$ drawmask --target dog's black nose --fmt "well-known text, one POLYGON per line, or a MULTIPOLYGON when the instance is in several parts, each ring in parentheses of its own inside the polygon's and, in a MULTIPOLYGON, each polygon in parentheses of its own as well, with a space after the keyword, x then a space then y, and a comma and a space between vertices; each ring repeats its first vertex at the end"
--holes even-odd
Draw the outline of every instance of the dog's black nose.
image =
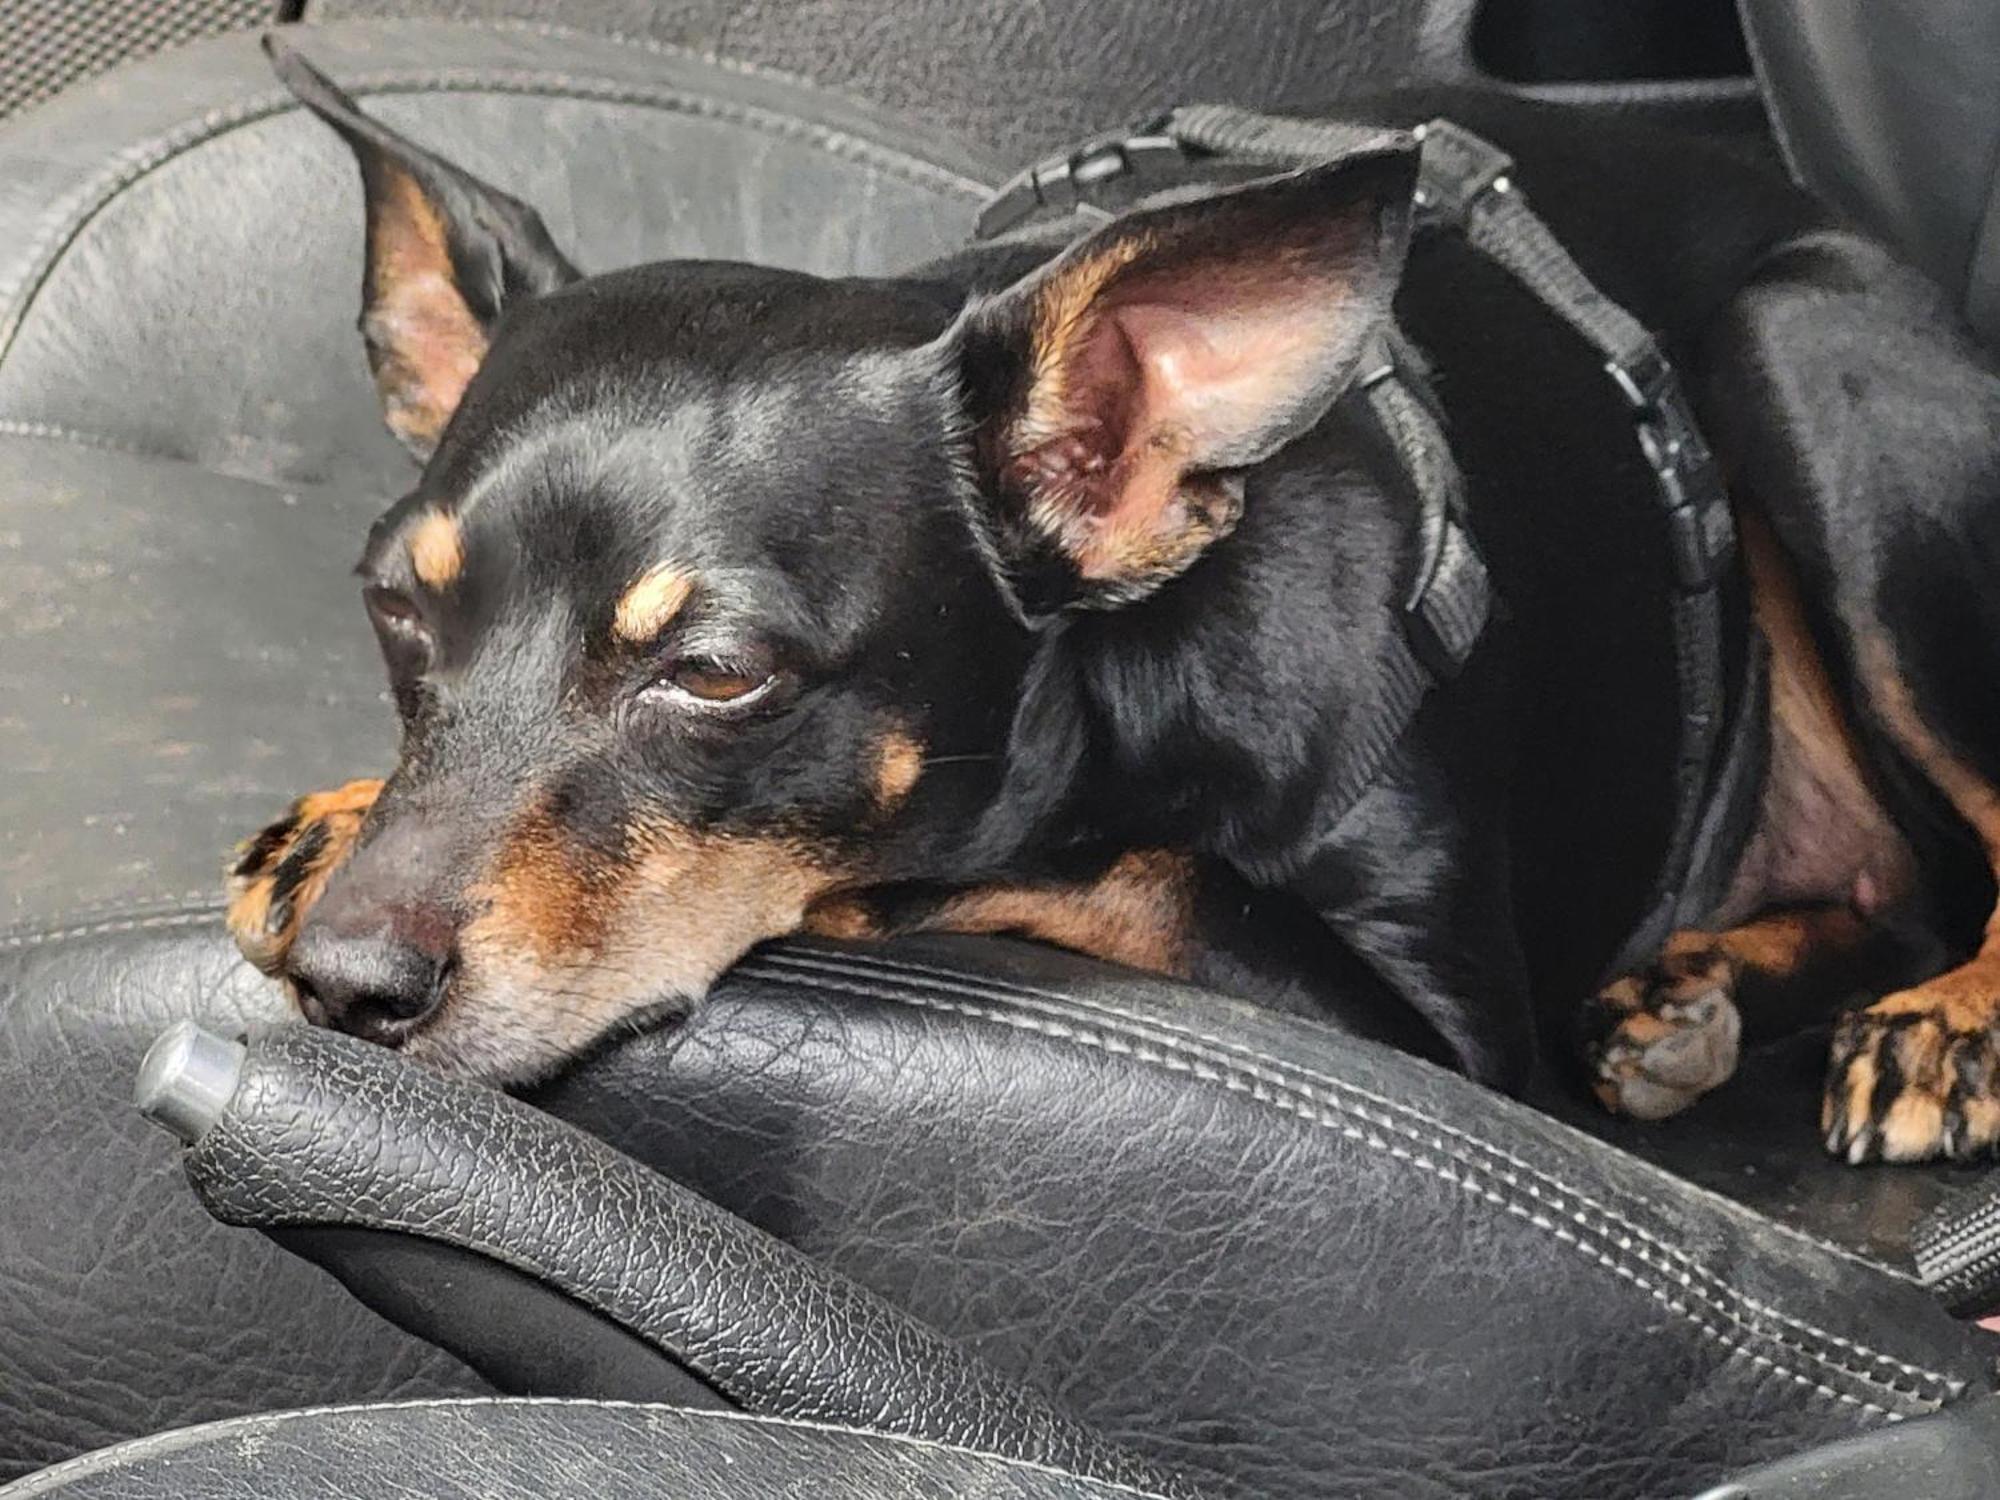
POLYGON ((438 1009, 443 997, 449 963, 385 932, 347 936, 322 924, 308 924, 298 937, 286 966, 307 1019, 382 1045, 396 1046, 438 1009))

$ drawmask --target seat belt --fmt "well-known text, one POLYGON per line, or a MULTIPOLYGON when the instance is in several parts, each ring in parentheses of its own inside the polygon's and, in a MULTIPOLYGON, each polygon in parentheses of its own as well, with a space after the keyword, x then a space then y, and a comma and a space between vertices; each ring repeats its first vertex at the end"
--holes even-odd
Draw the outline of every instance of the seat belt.
MULTIPOLYGON (((1506 152, 1447 119, 1434 119, 1410 132, 1420 146, 1415 232, 1454 234, 1509 276, 1593 351, 1628 407, 1673 550, 1674 589, 1670 604, 1679 704, 1671 835, 1645 919, 1627 946, 1658 945, 1674 922, 1677 895, 1688 881, 1723 723, 1726 685, 1721 584, 1734 546, 1734 524, 1719 473, 1674 370, 1649 330, 1596 287, 1526 202, 1506 152)), ((1393 654, 1386 708, 1334 776, 1350 802, 1374 779, 1429 687, 1454 675, 1470 654, 1494 608, 1489 575, 1465 520, 1465 485, 1437 417, 1414 383, 1415 356, 1392 330, 1384 329, 1343 400, 1358 398, 1398 461, 1418 509, 1422 560, 1405 603, 1404 649, 1393 654)), ((1206 161, 1297 169, 1379 149, 1398 134, 1373 124, 1273 116, 1218 104, 1176 108, 1134 129, 1107 133, 1030 167, 1001 187, 978 218, 976 235, 988 239, 1046 213, 1110 216, 1103 200, 1135 198, 1164 167, 1179 174, 1206 161)))

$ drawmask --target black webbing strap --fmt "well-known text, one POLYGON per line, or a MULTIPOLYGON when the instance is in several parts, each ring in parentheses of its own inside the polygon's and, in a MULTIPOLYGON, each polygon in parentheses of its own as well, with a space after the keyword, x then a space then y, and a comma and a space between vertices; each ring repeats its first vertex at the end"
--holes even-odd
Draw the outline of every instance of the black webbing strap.
MULTIPOLYGON (((1733 522, 1712 456, 1702 439, 1674 370, 1645 326, 1600 292, 1531 209, 1513 180, 1513 160, 1486 140, 1444 119, 1413 130, 1421 151, 1415 203, 1419 231, 1460 233, 1591 348, 1632 410, 1636 439, 1649 467, 1673 549, 1676 588, 1670 606, 1680 704, 1673 831, 1646 926, 1665 926, 1686 875, 1723 719, 1724 673, 1719 579, 1734 541, 1733 522)), ((1157 164, 1209 157, 1296 168, 1369 152, 1404 137, 1379 125, 1263 115, 1227 106, 1197 105, 1178 108, 1134 130, 1106 134, 1023 172, 1000 190, 978 221, 980 237, 990 237, 1046 210, 1072 211, 1133 190, 1157 164)), ((1355 386, 1403 462, 1425 527, 1425 565, 1407 604, 1411 655, 1432 679, 1446 677, 1464 661, 1490 611, 1490 584, 1464 521, 1463 484, 1435 418, 1400 375, 1393 356, 1364 369, 1355 386)), ((1400 661, 1390 667, 1397 684, 1408 674, 1400 661)), ((1411 691, 1397 685, 1391 696, 1400 703, 1411 691)))

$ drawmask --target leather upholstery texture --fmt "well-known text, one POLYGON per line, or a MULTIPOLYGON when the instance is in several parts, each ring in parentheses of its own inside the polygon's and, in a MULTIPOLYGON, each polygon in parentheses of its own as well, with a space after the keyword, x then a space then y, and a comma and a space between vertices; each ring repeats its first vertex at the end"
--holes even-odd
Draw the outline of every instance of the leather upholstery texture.
POLYGON ((798 943, 752 956, 685 1031, 638 1039, 544 1092, 536 1100, 812 1253, 1053 1394, 1101 1432, 1224 1494, 1282 1497, 1350 1493, 1603 1497, 1692 1493, 1736 1467, 1959 1399, 1991 1383, 1991 1338, 1953 1322, 1912 1282, 1787 1230, 1427 1064, 1294 1018, 1022 944, 931 937, 877 953, 798 943))
POLYGON ((1989 343, 2000 341, 2000 180, 1994 169, 2000 146, 2000 93, 1993 85, 2000 59, 2000 10, 1983 0, 1934 0, 1923 6, 1880 5, 1866 0, 1737 0, 1773 123, 1792 165, 1806 182, 1894 245, 1952 291, 1964 315, 1989 343))
POLYGON ((1237 0, 984 0, 595 0, 311 0, 305 15, 314 22, 420 13, 532 27, 558 20, 566 27, 728 57, 865 98, 955 140, 981 144, 1015 165, 1095 131, 1128 124, 1175 104, 1207 99, 1300 111, 1425 72, 1465 66, 1471 0, 1264 0, 1249 6, 1237 0))
POLYGON ((138 1061, 165 1018, 194 1011, 223 1026, 279 1012, 269 989, 218 937, 216 908, 206 904, 118 914, 0 936, 0 1368, 0 1481, 105 1445, 180 1425, 277 1407, 485 1392, 486 1386, 455 1360, 385 1325, 317 1270, 282 1254, 258 1235, 221 1230, 194 1199, 165 1136, 137 1116, 129 1102, 138 1061))
POLYGON ((1 1490, 8 1500, 368 1500, 409 1492, 413 1476, 421 1476, 423 1500, 627 1500, 660 1495, 742 1500, 809 1494, 823 1500, 1049 1500, 1144 1500, 1151 1492, 950 1446, 809 1424, 652 1405, 516 1400, 432 1402, 270 1413, 179 1431, 90 1455, 1 1490))
POLYGON ((1145 1484, 1143 1466, 1018 1381, 846 1278, 597 1139, 488 1088, 440 1079, 358 1039, 302 1026, 282 1025, 254 1031, 229 1106, 188 1150, 188 1179, 217 1219, 260 1228, 332 1227, 386 1232, 460 1250, 521 1272, 644 1340, 732 1405, 750 1413, 845 1426, 994 1453, 1096 1478, 1145 1484))
MULTIPOLYGON (((90 82, 0 131, 0 432, 56 429, 261 480, 344 482, 392 496, 410 484, 409 461, 384 428, 355 331, 362 224, 357 174, 344 146, 289 99, 250 38, 229 36, 90 82)), ((558 242, 588 271, 678 255, 746 259, 830 274, 887 272, 963 243, 990 170, 863 107, 737 68, 716 67, 642 44, 413 22, 312 28, 297 44, 387 122, 541 209, 558 242)))

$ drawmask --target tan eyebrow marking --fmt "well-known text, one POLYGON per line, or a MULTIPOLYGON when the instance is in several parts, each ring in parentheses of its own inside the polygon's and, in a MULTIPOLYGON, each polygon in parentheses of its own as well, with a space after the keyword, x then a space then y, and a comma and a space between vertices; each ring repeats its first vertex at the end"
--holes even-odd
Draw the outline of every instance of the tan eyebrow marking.
POLYGON ((614 634, 625 640, 636 643, 648 641, 657 636, 684 606, 693 589, 692 579, 674 563, 662 562, 642 573, 629 587, 616 606, 613 623, 614 634))
POLYGON ((885 814, 891 812, 905 800, 922 775, 924 747, 920 741, 903 729, 895 728, 887 732, 877 745, 874 781, 875 799, 878 811, 885 814))
POLYGON ((463 540, 457 521, 451 516, 433 511, 420 520, 409 533, 407 548, 416 576, 431 589, 445 589, 458 577, 463 561, 463 540))

